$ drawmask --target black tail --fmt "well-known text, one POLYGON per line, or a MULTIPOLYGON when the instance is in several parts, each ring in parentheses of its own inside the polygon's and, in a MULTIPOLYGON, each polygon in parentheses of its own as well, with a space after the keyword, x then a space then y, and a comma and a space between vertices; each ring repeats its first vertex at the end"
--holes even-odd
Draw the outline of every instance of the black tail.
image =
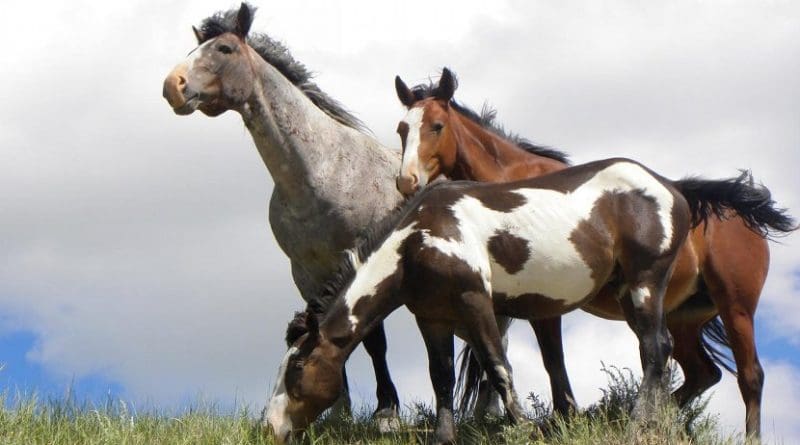
POLYGON ((709 321, 702 327, 701 338, 701 343, 703 348, 709 355, 715 363, 721 366, 736 376, 736 366, 733 358, 730 344, 723 323, 719 317, 715 317, 709 321))
POLYGON ((705 223, 711 215, 725 219, 726 210, 731 210, 744 221, 749 228, 762 236, 770 238, 792 232, 798 228, 793 218, 787 214, 786 209, 776 208, 770 192, 764 185, 755 185, 752 176, 749 171, 743 171, 739 177, 722 180, 707 180, 699 178, 688 178, 673 182, 674 186, 682 193, 689 205, 694 226, 705 223))
POLYGON ((469 344, 465 344, 460 354, 460 359, 459 372, 456 384, 455 395, 458 404, 457 409, 457 413, 461 418, 465 418, 474 408, 476 404, 480 384, 483 374, 483 370, 469 344))

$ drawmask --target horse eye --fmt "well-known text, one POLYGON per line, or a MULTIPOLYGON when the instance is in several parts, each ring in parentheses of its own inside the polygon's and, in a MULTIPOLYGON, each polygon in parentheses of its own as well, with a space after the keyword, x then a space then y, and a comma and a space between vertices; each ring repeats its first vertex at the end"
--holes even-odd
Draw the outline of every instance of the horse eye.
POLYGON ((443 124, 439 122, 436 122, 432 124, 432 131, 437 132, 435 133, 440 133, 444 126, 443 124))
POLYGON ((220 44, 217 48, 218 50, 224 54, 232 54, 233 52, 233 48, 229 46, 224 44, 220 44))

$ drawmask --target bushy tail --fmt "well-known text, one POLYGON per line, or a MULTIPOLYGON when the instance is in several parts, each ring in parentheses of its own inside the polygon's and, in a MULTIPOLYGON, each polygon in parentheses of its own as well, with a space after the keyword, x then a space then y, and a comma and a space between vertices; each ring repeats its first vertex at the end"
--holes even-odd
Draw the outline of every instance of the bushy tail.
POLYGON ((731 346, 721 319, 717 316, 710 320, 702 327, 701 336, 701 343, 703 348, 709 355, 713 361, 735 375, 736 373, 736 366, 732 354, 731 346))
POLYGON ((743 170, 739 177, 722 180, 707 180, 699 178, 686 178, 673 183, 686 199, 691 210, 693 225, 698 225, 705 222, 712 214, 723 219, 726 214, 726 210, 730 210, 743 220, 750 229, 764 237, 770 238, 789 233, 799 228, 792 217, 788 215, 786 209, 776 207, 769 190, 762 185, 755 185, 751 173, 743 170))
POLYGON ((455 391, 455 399, 458 404, 457 409, 457 413, 461 418, 465 418, 475 407, 479 390, 480 382, 483 375, 483 370, 469 344, 465 344, 459 356, 460 360, 459 371, 455 391))

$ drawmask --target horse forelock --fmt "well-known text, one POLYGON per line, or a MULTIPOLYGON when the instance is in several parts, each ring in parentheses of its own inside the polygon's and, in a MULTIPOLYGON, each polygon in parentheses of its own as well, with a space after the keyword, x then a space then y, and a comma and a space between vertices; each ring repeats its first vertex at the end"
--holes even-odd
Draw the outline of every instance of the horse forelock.
MULTIPOLYGON (((311 101, 316 106, 339 123, 357 130, 365 132, 369 131, 365 124, 336 100, 323 91, 313 81, 313 74, 305 65, 294 58, 286 45, 262 33, 256 33, 250 32, 246 39, 248 45, 268 63, 274 67, 294 85, 302 91, 311 101)), ((237 24, 239 8, 226 11, 220 11, 202 21, 199 30, 203 40, 202 43, 226 33, 235 33, 237 24)), ((244 3, 251 11, 249 16, 251 21, 256 8, 244 3)))

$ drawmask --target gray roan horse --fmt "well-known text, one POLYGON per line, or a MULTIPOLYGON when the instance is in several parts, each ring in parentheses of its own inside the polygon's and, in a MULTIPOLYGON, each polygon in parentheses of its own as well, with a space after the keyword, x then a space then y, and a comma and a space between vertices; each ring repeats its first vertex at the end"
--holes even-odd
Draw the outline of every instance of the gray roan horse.
MULTIPOLYGON (((399 166, 399 151, 387 149, 361 130, 362 124, 310 81, 310 74, 303 65, 292 58, 285 46, 264 35, 248 35, 254 11, 244 3, 240 9, 217 14, 205 20, 195 33, 200 45, 168 75, 164 83, 164 96, 177 114, 190 114, 197 109, 212 117, 231 109, 240 113, 275 184, 269 207, 269 221, 278 244, 290 259, 293 278, 304 299, 308 300, 322 291, 324 283, 335 274, 342 252, 352 247, 358 234, 388 214, 403 199, 395 188, 395 176, 399 166)), ((379 416, 396 416, 398 397, 386 364, 386 341, 382 324, 378 324, 363 341, 373 361, 376 375, 379 416)))
POLYGON ((691 225, 704 221, 710 212, 746 207, 746 198, 736 195, 743 185, 739 181, 666 180, 631 160, 613 159, 586 164, 537 178, 508 183, 445 182, 422 191, 385 221, 343 261, 339 274, 315 303, 325 309, 321 319, 308 309, 303 327, 290 325, 286 335, 293 343, 283 360, 263 421, 279 443, 287 441, 293 432, 303 429, 334 401, 342 386, 341 368, 352 351, 370 330, 403 304, 414 314, 427 348, 430 373, 437 404, 436 440, 448 444, 456 438, 453 418, 454 356, 453 336, 456 329, 464 332, 500 396, 512 423, 523 419, 523 412, 516 398, 510 368, 504 354, 495 315, 527 319, 557 316, 580 307, 605 286, 614 283, 628 322, 638 336, 644 375, 633 416, 647 418, 653 410, 671 347, 662 309, 664 292, 679 248, 686 238, 691 225))

